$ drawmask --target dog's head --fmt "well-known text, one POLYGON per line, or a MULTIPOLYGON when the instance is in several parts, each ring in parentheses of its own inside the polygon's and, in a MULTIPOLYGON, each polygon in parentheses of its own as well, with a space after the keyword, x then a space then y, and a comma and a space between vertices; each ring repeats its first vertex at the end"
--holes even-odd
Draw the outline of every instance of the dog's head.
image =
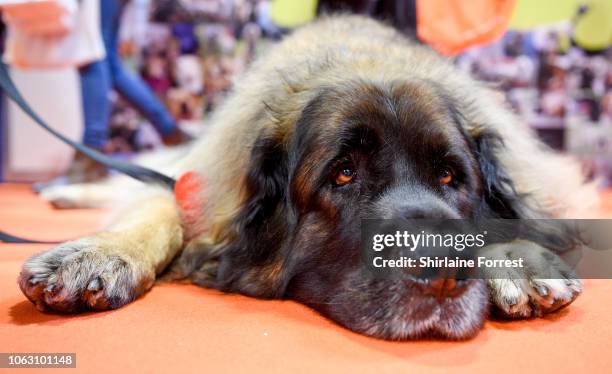
MULTIPOLYGON (((245 195, 242 207, 232 223, 233 235, 217 257, 213 277, 200 275, 206 285, 259 297, 294 299, 309 306, 354 331, 386 339, 404 339, 429 335, 457 339, 470 337, 480 329, 487 314, 488 295, 484 280, 468 280, 447 283, 417 279, 407 275, 400 279, 376 279, 362 263, 360 257, 360 226, 362 218, 431 218, 520 217, 521 200, 495 156, 497 147, 503 146, 498 135, 475 124, 467 124, 460 107, 443 88, 432 82, 420 81, 382 85, 361 82, 319 89, 302 109, 294 125, 265 128, 254 145, 244 187, 245 195)), ((205 265, 203 272, 211 270, 205 265)))

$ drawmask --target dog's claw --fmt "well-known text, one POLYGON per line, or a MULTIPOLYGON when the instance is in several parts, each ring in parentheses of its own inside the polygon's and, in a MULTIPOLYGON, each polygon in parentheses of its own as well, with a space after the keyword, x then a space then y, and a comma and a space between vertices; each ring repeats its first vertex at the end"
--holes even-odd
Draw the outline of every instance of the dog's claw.
POLYGON ((543 285, 538 285, 537 284, 536 289, 538 293, 541 297, 545 297, 549 295, 549 291, 548 287, 547 287, 543 285))
POLYGON ((87 290, 92 291, 98 291, 102 289, 102 280, 98 277, 97 277, 90 282, 87 288, 87 290))

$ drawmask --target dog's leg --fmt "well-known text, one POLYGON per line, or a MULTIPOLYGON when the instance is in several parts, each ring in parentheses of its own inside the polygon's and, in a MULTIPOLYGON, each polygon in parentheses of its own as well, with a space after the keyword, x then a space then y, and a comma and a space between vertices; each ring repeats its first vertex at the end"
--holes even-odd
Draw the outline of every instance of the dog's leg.
POLYGON ((492 259, 523 259, 523 267, 518 268, 486 269, 486 273, 492 303, 494 307, 494 313, 504 318, 524 318, 538 316, 556 311, 568 305, 575 300, 582 290, 581 282, 570 268, 553 252, 533 242, 520 240, 510 243, 498 244, 484 248, 480 255, 492 259))
POLYGON ((106 208, 118 199, 118 197, 126 195, 131 191, 138 190, 138 185, 126 180, 121 176, 114 176, 104 181, 93 183, 87 183, 51 186, 42 189, 39 194, 40 197, 50 203, 54 208, 59 209, 92 208, 106 208))
POLYGON ((23 293, 41 310, 52 310, 64 312, 77 312, 85 310, 101 310, 117 308, 133 300, 152 286, 157 275, 161 272, 181 248, 183 240, 179 213, 171 194, 159 192, 141 201, 121 216, 117 223, 110 226, 108 230, 96 235, 64 243, 45 252, 35 255, 24 264, 18 281, 23 293))

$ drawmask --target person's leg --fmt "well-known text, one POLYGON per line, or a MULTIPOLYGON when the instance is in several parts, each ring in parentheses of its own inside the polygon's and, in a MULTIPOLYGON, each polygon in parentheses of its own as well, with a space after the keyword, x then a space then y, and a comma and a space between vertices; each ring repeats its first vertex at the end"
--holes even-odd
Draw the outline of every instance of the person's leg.
POLYGON ((177 130, 176 121, 145 82, 138 77, 132 74, 126 70, 119 60, 119 56, 109 56, 114 88, 119 93, 147 119, 154 125, 161 135, 168 135, 177 130))
POLYGON ((123 66, 118 53, 118 32, 121 14, 125 2, 121 0, 104 0, 101 8, 102 30, 112 82, 115 89, 120 94, 149 120, 156 128, 162 136, 168 136, 178 131, 176 122, 145 82, 137 76, 131 73, 123 66))
POLYGON ((111 104, 108 95, 111 88, 111 82, 109 69, 106 61, 102 60, 85 66, 79 69, 83 110, 84 128, 83 143, 94 148, 100 149, 106 144, 108 137, 109 120, 111 111, 111 104))
MULTIPOLYGON (((110 101, 108 97, 111 87, 110 72, 106 61, 102 60, 84 66, 78 69, 80 80, 84 128, 83 139, 84 144, 95 149, 102 150, 108 140, 109 120, 111 109, 110 101)), ((76 152, 73 160, 65 174, 46 182, 34 183, 33 188, 35 192, 40 192, 49 187, 60 185, 89 182, 103 178, 109 173, 105 166, 94 161, 80 153, 76 152)))

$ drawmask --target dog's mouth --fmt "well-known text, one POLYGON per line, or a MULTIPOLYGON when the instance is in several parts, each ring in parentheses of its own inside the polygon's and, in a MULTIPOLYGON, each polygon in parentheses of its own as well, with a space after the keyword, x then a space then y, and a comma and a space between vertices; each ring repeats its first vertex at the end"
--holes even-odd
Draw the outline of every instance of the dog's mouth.
MULTIPOLYGON (((377 289, 372 300, 362 301, 344 299, 345 305, 330 316, 353 331, 378 338, 390 340, 436 339, 459 340, 468 339, 476 335, 483 325, 488 313, 488 291, 484 280, 470 280, 456 281, 440 279, 433 281, 423 281, 409 280, 387 283, 387 287, 377 289)), ((350 299, 359 299, 357 295, 350 299)))
POLYGON ((432 338, 458 340, 471 338, 476 335, 483 325, 486 318, 488 307, 488 292, 483 281, 444 279, 434 279, 423 285, 420 295, 412 298, 411 304, 406 306, 410 313, 403 322, 407 326, 397 333, 407 334, 406 338, 432 338))

